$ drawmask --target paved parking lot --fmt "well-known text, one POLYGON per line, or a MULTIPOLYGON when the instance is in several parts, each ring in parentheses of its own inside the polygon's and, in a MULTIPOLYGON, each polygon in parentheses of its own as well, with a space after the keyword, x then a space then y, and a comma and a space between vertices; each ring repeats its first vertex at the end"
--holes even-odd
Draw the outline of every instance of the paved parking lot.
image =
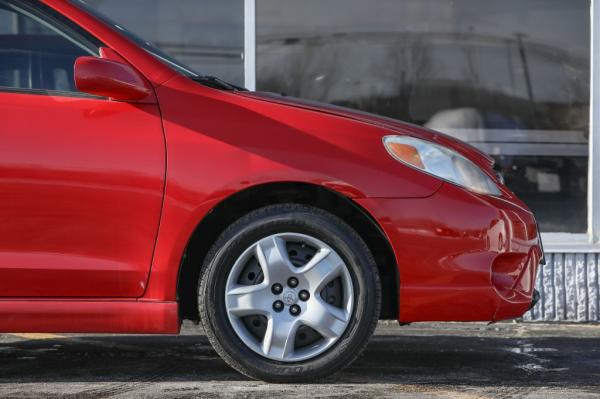
POLYGON ((318 384, 300 385, 273 385, 250 380, 232 370, 219 359, 197 327, 186 324, 183 336, 109 336, 33 334, 13 335, 0 335, 0 398, 52 397, 93 398, 119 398, 142 397, 172 398, 189 397, 216 398, 278 397, 282 395, 293 397, 338 397, 353 398, 378 397, 470 399, 475 398, 600 398, 600 325, 539 325, 506 323, 495 325, 453 324, 425 324, 400 327, 395 324, 381 325, 364 355, 347 370, 318 384))

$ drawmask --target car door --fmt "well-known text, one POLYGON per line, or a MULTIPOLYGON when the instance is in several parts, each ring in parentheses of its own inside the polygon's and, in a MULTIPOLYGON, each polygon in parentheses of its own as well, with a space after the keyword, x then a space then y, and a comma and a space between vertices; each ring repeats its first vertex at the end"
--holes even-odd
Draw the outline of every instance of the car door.
POLYGON ((157 104, 139 104, 119 102, 83 94, 76 89, 73 78, 74 61, 79 56, 99 54, 101 43, 38 2, 11 0, 0 0, 0 297, 100 297, 129 298, 143 295, 149 274, 162 206, 165 172, 165 150, 161 119, 157 104))

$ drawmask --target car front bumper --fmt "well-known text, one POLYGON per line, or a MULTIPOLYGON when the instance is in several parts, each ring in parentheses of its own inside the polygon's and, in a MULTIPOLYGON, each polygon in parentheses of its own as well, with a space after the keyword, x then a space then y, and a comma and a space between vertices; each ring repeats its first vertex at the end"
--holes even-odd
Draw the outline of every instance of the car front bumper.
POLYGON ((376 219, 386 235, 395 253, 399 279, 399 321, 404 322, 429 321, 495 321, 519 317, 530 308, 534 298, 534 288, 537 272, 543 256, 537 225, 533 214, 518 201, 476 194, 446 182, 433 196, 419 199, 366 198, 356 201, 376 219))

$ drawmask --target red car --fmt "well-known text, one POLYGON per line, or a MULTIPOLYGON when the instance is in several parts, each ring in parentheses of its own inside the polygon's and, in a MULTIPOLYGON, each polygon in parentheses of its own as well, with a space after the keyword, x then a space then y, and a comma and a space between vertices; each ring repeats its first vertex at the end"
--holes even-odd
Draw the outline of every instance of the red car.
POLYGON ((226 362, 246 375, 270 381, 304 381, 326 376, 348 365, 363 350, 379 319, 396 319, 403 323, 423 321, 494 321, 519 317, 538 299, 533 284, 543 254, 534 215, 502 182, 488 156, 453 138, 409 124, 351 110, 268 93, 251 92, 213 77, 200 75, 75 0, 0 0, 0 332, 150 333, 177 334, 183 318, 201 322, 213 346, 226 362))

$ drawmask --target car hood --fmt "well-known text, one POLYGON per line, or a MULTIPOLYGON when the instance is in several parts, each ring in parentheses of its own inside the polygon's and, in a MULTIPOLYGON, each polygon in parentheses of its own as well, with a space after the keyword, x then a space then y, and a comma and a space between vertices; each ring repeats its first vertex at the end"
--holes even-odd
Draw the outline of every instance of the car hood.
POLYGON ((494 160, 486 154, 474 147, 462 141, 448 135, 419 126, 386 117, 344 107, 308 100, 267 92, 254 92, 246 91, 237 93, 240 95, 252 98, 315 111, 343 117, 378 126, 397 133, 435 142, 441 145, 451 148, 486 170, 491 171, 494 164, 494 160))

